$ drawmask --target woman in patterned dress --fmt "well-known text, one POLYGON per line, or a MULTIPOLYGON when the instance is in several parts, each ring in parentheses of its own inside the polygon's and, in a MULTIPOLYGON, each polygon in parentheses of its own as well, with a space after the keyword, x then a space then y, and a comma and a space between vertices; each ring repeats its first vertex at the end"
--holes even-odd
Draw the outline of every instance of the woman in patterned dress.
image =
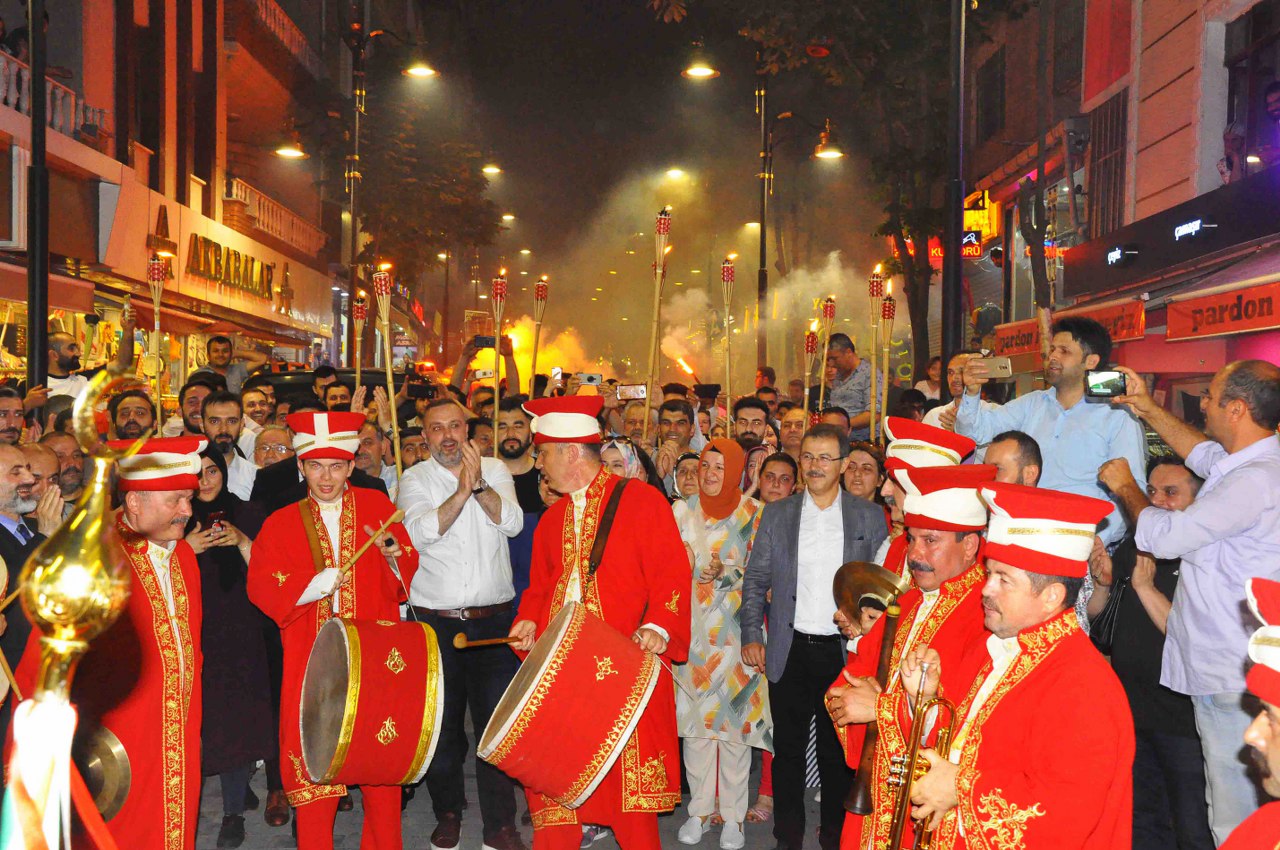
POLYGON ((691 794, 687 822, 678 833, 683 844, 698 844, 719 799, 719 813, 724 822, 719 845, 726 850, 744 847, 742 824, 747 813, 751 747, 772 750, 772 727, 766 680, 740 663, 741 638, 739 616, 744 566, 760 519, 762 504, 743 495, 740 486, 744 462, 743 450, 733 440, 715 439, 701 452, 699 471, 699 493, 674 506, 675 517, 690 558, 693 591, 691 648, 688 663, 677 666, 677 718, 691 794))

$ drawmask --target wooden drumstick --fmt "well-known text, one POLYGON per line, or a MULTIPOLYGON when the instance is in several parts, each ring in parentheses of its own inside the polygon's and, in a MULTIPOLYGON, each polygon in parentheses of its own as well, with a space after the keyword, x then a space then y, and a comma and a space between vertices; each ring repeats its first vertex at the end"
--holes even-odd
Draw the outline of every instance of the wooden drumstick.
POLYGON ((341 571, 344 575, 351 571, 358 561, 392 524, 399 522, 404 518, 404 511, 398 509, 390 515, 353 555, 347 564, 343 566, 341 571))
POLYGON ((464 633, 457 633, 453 640, 453 644, 456 649, 463 649, 496 645, 513 644, 521 642, 522 638, 512 636, 470 641, 464 633))

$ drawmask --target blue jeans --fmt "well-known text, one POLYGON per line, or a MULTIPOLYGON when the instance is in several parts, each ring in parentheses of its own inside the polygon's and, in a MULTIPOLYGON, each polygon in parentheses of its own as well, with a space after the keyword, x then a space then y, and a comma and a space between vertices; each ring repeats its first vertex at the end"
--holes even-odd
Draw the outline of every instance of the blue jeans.
POLYGON ((1198 738, 1138 729, 1135 733, 1136 744, 1133 777, 1133 850, 1214 850, 1216 845, 1209 827, 1204 774, 1204 758, 1198 738))
POLYGON ((1196 723, 1204 756, 1210 828, 1218 844, 1222 844, 1236 827, 1259 807, 1258 787, 1250 774, 1242 736, 1254 718, 1251 709, 1259 709, 1257 702, 1243 693, 1222 693, 1191 696, 1196 723))

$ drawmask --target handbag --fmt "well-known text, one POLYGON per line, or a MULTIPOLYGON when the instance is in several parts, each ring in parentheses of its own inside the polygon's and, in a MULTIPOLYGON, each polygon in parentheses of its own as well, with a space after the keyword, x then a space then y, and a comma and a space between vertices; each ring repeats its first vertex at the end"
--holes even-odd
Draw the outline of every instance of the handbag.
POLYGON ((1115 629, 1120 613, 1120 608, 1124 594, 1129 584, 1129 575, 1115 579, 1110 589, 1110 595, 1102 611, 1090 621, 1089 636, 1097 649, 1104 655, 1111 655, 1115 629))

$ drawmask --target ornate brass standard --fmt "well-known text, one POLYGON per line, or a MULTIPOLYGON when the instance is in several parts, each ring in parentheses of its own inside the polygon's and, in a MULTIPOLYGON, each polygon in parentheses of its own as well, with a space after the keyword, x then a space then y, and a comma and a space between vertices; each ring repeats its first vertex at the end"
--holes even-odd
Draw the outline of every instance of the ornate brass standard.
MULTIPOLYGON (((954 733, 955 705, 942 697, 923 699, 922 694, 925 677, 930 665, 924 662, 921 669, 920 686, 913 710, 913 718, 906 755, 891 757, 890 777, 886 781, 894 789, 894 812, 888 847, 894 850, 900 846, 907 822, 910 818, 912 786, 929 771, 928 762, 918 754, 928 732, 929 715, 934 708, 938 710, 935 722, 938 733, 934 749, 945 757, 949 754, 952 737, 954 733), (941 718, 945 714, 945 724, 941 718)), ((914 850, 932 850, 933 831, 925 822, 918 822, 914 850)))
MULTIPOLYGON (((891 655, 900 614, 897 598, 911 587, 909 579, 873 563, 863 562, 849 562, 839 569, 833 582, 833 592, 837 606, 852 623, 857 620, 860 600, 865 596, 871 596, 886 605, 885 624, 876 677, 882 688, 887 682, 891 655)), ((867 724, 856 780, 845 801, 845 808, 852 813, 866 816, 872 813, 871 775, 873 770, 875 749, 878 741, 878 727, 874 724, 867 724)))
MULTIPOLYGON (((92 414, 98 401, 108 389, 124 377, 114 364, 94 377, 73 407, 74 434, 92 465, 92 475, 68 518, 30 555, 20 575, 21 601, 28 618, 41 632, 41 658, 34 699, 69 702, 75 668, 91 640, 110 627, 124 608, 130 591, 131 572, 114 526, 111 508, 111 472, 116 461, 136 451, 143 441, 139 440, 128 452, 112 452, 98 438, 92 414)), ((100 801, 104 813, 122 804, 129 782, 128 758, 121 747, 101 747, 89 746, 90 753, 98 753, 103 772, 102 787, 118 789, 118 802, 100 801)))

